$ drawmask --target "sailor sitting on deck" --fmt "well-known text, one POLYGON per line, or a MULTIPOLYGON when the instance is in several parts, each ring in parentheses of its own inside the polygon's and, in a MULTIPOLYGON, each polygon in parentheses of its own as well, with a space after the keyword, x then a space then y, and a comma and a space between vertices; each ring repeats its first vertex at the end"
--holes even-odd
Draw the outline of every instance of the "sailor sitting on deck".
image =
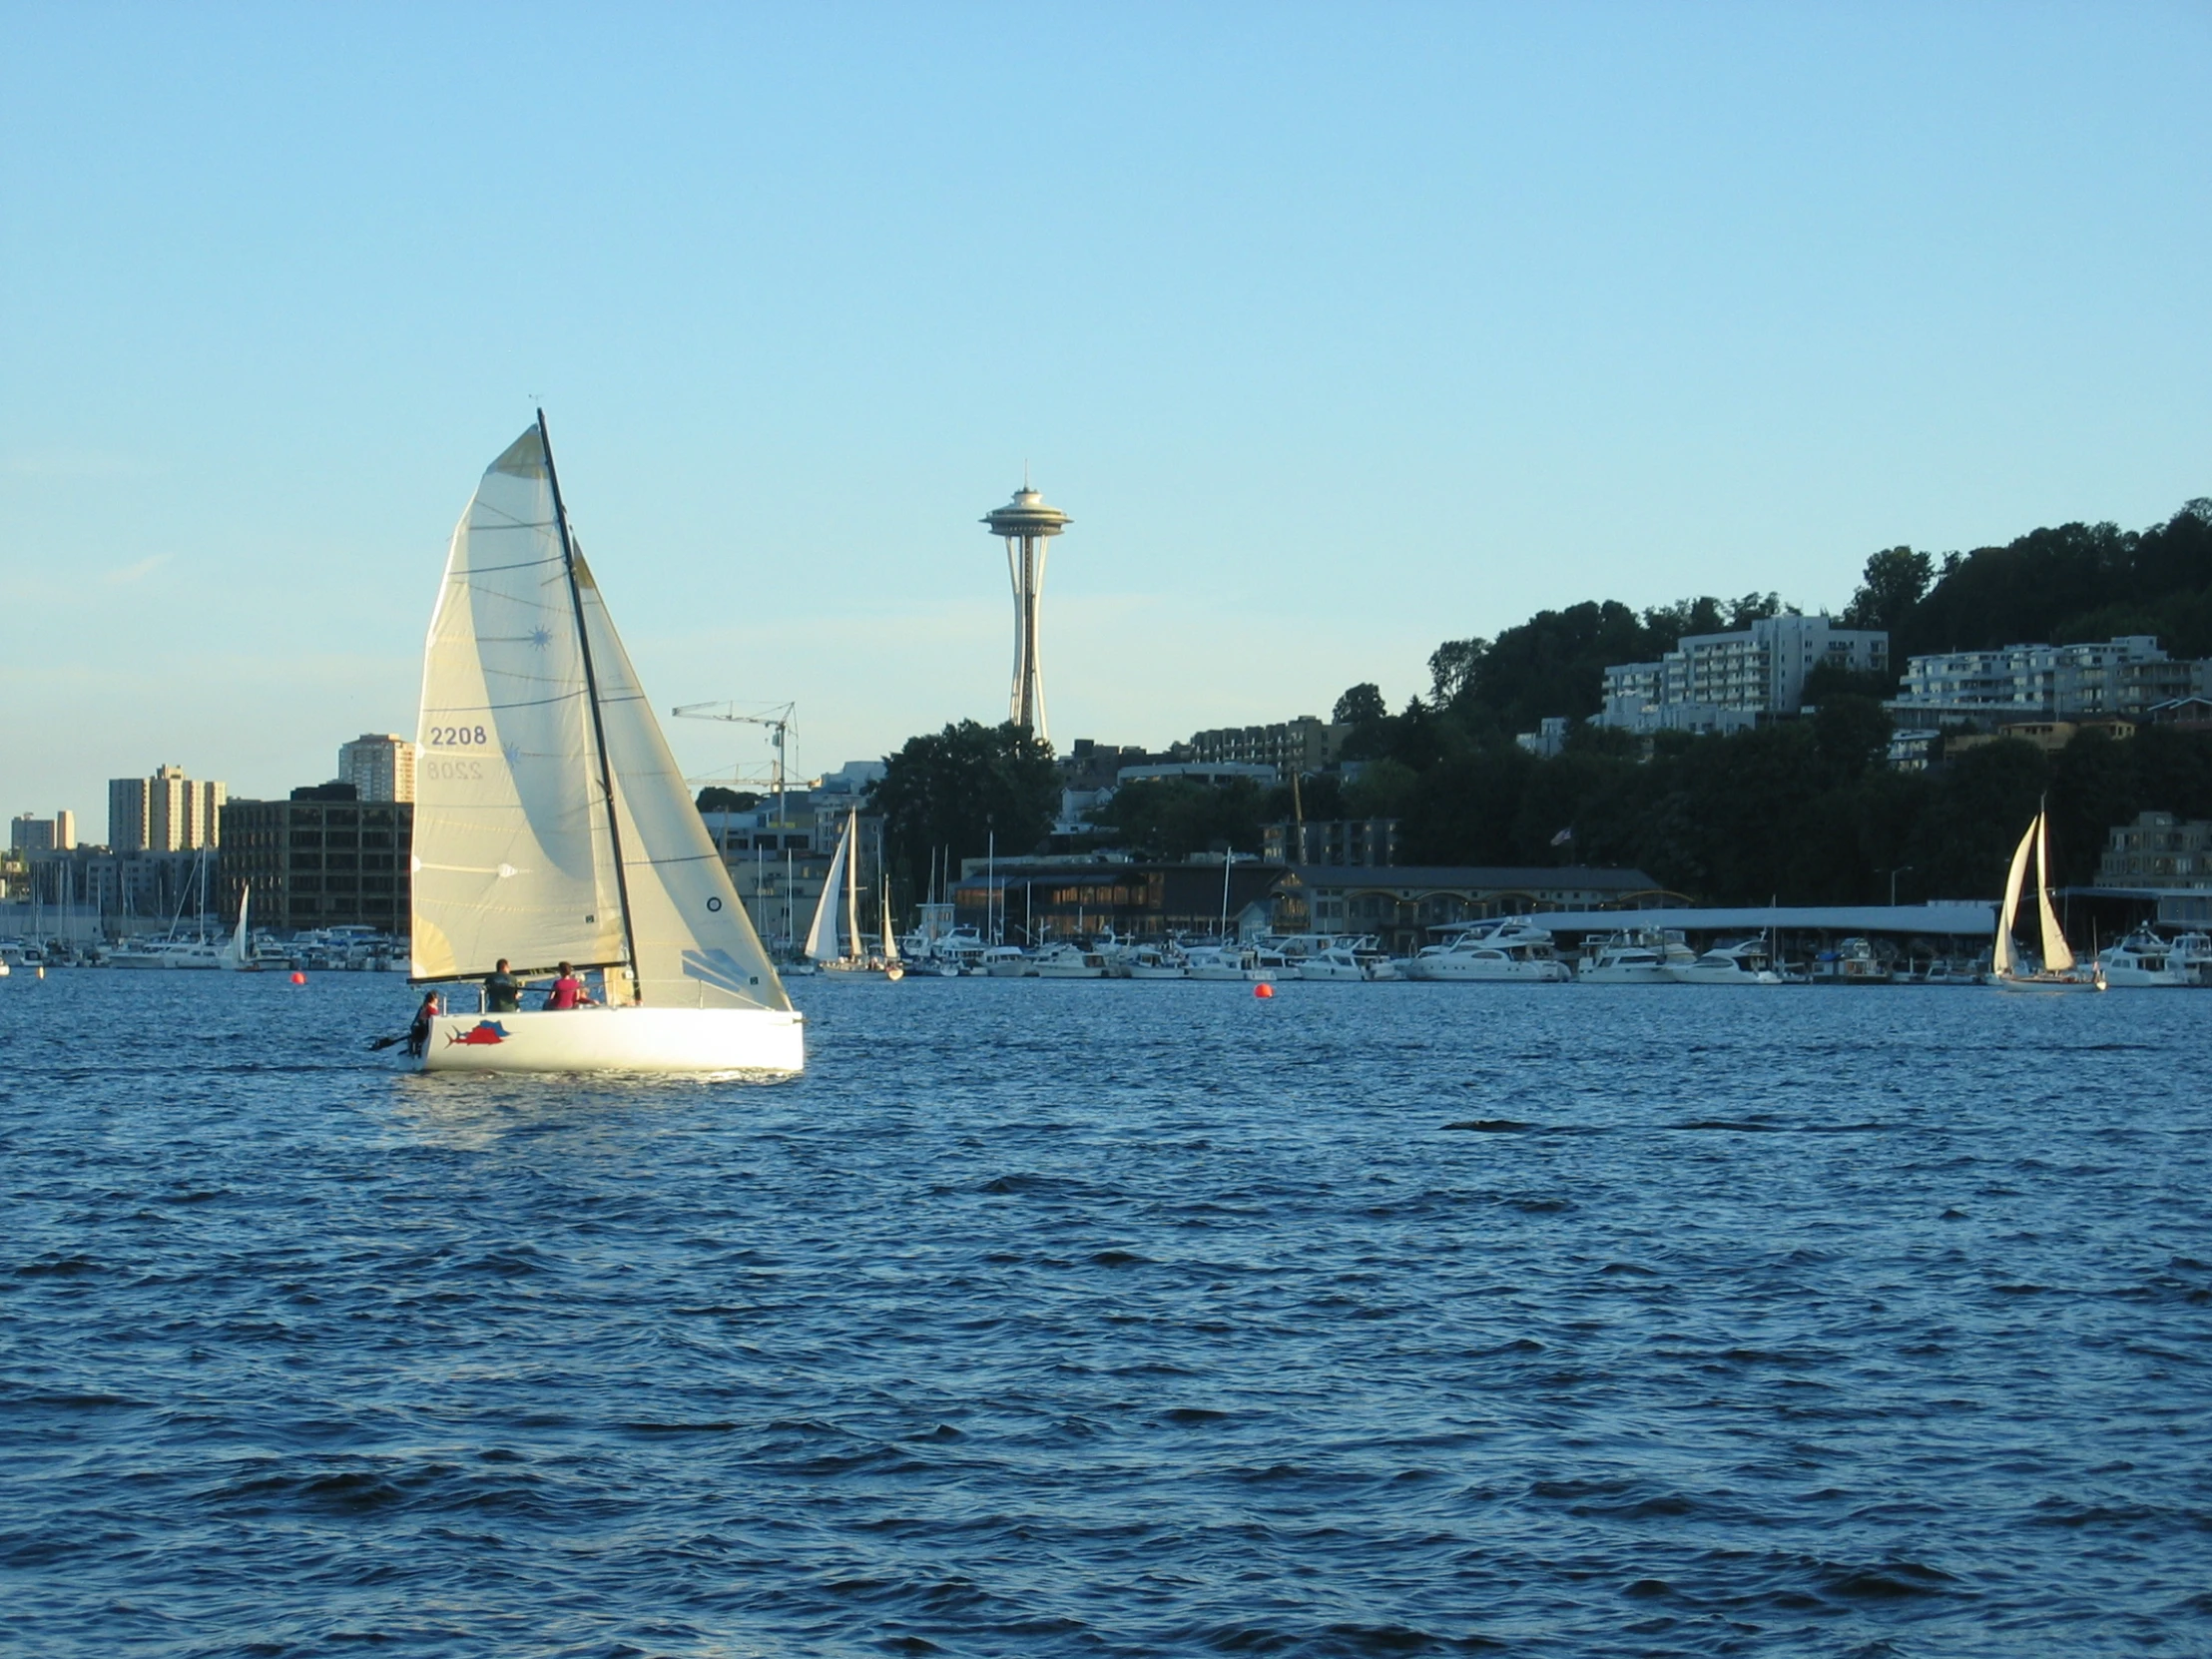
POLYGON ((582 981, 576 977, 570 963, 564 961, 559 964, 558 975, 550 989, 544 1006, 546 1010, 569 1010, 588 1005, 593 1001, 582 981))

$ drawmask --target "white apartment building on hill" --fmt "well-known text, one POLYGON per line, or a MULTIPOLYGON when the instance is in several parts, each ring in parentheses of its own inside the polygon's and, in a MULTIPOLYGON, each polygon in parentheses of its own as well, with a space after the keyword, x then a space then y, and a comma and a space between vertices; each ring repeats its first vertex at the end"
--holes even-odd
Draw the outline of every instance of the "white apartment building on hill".
POLYGON ((1786 615, 1757 619, 1747 629, 1687 637, 1660 661, 1620 665, 1605 669, 1605 706, 1598 724, 1634 730, 1734 731, 1753 725, 1761 715, 1796 714, 1803 708, 1806 677, 1822 662, 1856 673, 1888 673, 1889 643, 1887 631, 1840 629, 1826 616, 1786 615))
POLYGON ((2212 692, 2212 663, 2169 659, 2154 636, 2124 636, 2100 644, 2026 645, 1911 657, 1900 696, 1888 705, 1900 719, 1926 726, 1943 721, 1997 717, 2046 720, 2146 715, 2156 703, 2212 692))

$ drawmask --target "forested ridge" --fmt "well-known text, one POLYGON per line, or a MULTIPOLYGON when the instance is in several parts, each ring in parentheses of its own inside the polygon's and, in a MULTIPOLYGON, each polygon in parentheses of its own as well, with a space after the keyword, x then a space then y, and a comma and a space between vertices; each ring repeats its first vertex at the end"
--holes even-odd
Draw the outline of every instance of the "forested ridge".
MULTIPOLYGON (((1374 683, 1352 687, 1333 716, 1355 728, 1345 748, 1356 778, 1316 777, 1270 790, 1168 782, 1127 785, 1094 817, 1116 845, 1167 858, 1224 846, 1257 853, 1265 824, 1294 818, 1397 817, 1401 863, 1543 865, 1577 862, 1639 866, 1665 887, 1714 904, 1884 902, 1935 897, 1994 897, 2019 831, 2047 797, 2058 882, 2087 884, 2112 827, 2150 809, 2212 819, 2212 737, 2150 727, 2125 740, 2088 732, 2055 756, 2016 740, 1974 748, 1922 773, 1887 767, 1892 682, 1815 672, 1809 716, 1722 738, 1660 733, 1652 743, 1578 723, 1599 709, 1606 665, 1657 659, 1688 635, 1728 630, 1786 609, 1779 593, 1753 593, 1729 601, 1703 596, 1640 611, 1611 600, 1543 612, 1493 637, 1446 640, 1429 658, 1430 691, 1391 714, 1374 683), (1574 718, 1564 754, 1540 760, 1512 742, 1548 715, 1574 718)), ((1900 546, 1874 554, 1840 624, 1890 630, 1894 665, 1926 652, 2154 633, 2174 656, 2212 656, 2212 499, 2194 499, 2167 521, 2138 532, 2082 523, 2032 531, 2004 545, 1938 556, 1900 546)), ((1002 853, 1042 841, 1055 792, 1048 751, 1013 732, 966 725, 908 743, 878 790, 895 865, 918 892, 934 846, 977 855, 994 828, 1002 853)))

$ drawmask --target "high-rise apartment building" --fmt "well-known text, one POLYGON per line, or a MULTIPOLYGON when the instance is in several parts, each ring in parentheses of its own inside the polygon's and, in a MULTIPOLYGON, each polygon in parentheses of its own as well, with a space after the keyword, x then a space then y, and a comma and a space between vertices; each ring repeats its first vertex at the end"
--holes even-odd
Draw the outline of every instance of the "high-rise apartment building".
POLYGON ((2160 703, 2212 691, 2212 663, 2170 659, 2153 636, 2121 636, 2102 643, 2034 644, 1911 657, 1899 697, 1888 705, 1897 716, 1924 724, 1949 719, 1996 718, 2055 720, 2106 717, 2142 718, 2160 703))
POLYGON ((366 803, 412 803, 415 792, 415 746, 396 735, 365 734, 339 747, 336 781, 353 785, 358 801, 366 803))
POLYGON ((163 766, 150 778, 112 780, 109 787, 109 848, 114 852, 194 850, 220 843, 221 811, 228 795, 226 783, 189 779, 181 767, 163 766))
POLYGON ((58 811, 53 819, 39 819, 26 813, 11 821, 10 850, 20 852, 67 851, 76 845, 74 814, 67 809, 58 811))
POLYGON ((1886 631, 1839 629, 1825 616, 1785 615, 1754 620, 1748 628, 1719 634, 1688 636, 1659 662, 1610 666, 1604 672, 1605 707, 1598 723, 1635 730, 1730 730, 1754 724, 1760 715, 1797 714, 1803 709, 1805 680, 1822 663, 1854 673, 1887 674, 1890 642, 1886 631))

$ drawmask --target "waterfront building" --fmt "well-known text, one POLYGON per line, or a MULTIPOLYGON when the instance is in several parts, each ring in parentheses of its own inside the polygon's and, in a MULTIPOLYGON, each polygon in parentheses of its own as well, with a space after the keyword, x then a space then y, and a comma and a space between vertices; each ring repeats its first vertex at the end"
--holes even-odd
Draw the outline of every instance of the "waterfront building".
POLYGON ((1539 914, 1546 911, 1633 908, 1675 899, 1640 869, 1593 866, 1419 866, 1365 868, 1355 866, 1301 865, 1282 871, 1274 895, 1276 931, 1374 934, 1392 954, 1409 955, 1434 939, 1430 929, 1507 914, 1539 914))
POLYGON ((1394 817, 1358 820, 1312 821, 1264 825, 1263 856, 1269 861, 1289 865, 1322 865, 1364 867, 1389 866, 1396 861, 1400 821, 1394 817))
POLYGON ((1279 783, 1280 776, 1275 766, 1268 764, 1240 762, 1147 761, 1118 768, 1116 775, 1116 787, 1134 782, 1160 782, 1183 781, 1214 786, 1245 782, 1265 789, 1279 783))
POLYGON ((1343 744, 1354 729, 1351 725, 1327 723, 1309 714, 1288 721, 1268 725, 1204 730, 1194 734, 1187 745, 1178 746, 1173 759, 1204 763, 1242 763, 1270 767, 1281 777, 1322 772, 1338 765, 1343 744))
POLYGON ((1822 664, 1853 673, 1885 674, 1890 666, 1888 632, 1838 628, 1827 615, 1756 618, 1746 629, 1683 638, 1676 649, 1658 661, 1606 667, 1599 724, 1643 732, 1666 730, 1726 732, 1754 725, 1761 716, 1794 715, 1803 710, 1805 679, 1822 664))
POLYGON ((58 810, 53 819, 39 819, 27 813, 11 821, 9 850, 24 853, 43 851, 68 850, 76 845, 75 820, 72 811, 58 810))
POLYGON ((333 783, 294 790, 286 801, 230 801, 224 810, 223 912, 235 918, 239 892, 251 884, 254 923, 285 932, 352 924, 402 936, 410 931, 411 803, 361 802, 351 784, 333 783))
POLYGON ((190 779, 179 766, 162 766, 149 778, 110 781, 108 848, 119 855, 143 850, 164 851, 190 850, 220 844, 222 812, 228 795, 225 783, 190 779))
POLYGON ((2063 645, 2027 644, 1910 657, 1899 696, 1887 705, 1903 724, 1938 725, 1946 721, 1983 723, 2007 717, 2021 721, 2148 717, 2155 705, 2212 692, 2212 661, 2173 660, 2161 649, 2155 636, 2121 636, 2104 642, 2063 645))
POLYGON ((1232 860, 1225 883, 1221 856, 1179 862, 1132 860, 1104 854, 1064 858, 1039 856, 964 859, 952 892, 956 924, 975 926, 985 938, 1021 945, 1092 936, 1109 927, 1118 937, 1163 938, 1179 934, 1210 936, 1220 933, 1226 907, 1232 933, 1249 934, 1267 927, 1272 891, 1284 868, 1255 859, 1232 860))
POLYGON ((339 747, 336 780, 353 786, 360 803, 412 803, 415 797, 416 746, 396 735, 364 734, 339 747))

